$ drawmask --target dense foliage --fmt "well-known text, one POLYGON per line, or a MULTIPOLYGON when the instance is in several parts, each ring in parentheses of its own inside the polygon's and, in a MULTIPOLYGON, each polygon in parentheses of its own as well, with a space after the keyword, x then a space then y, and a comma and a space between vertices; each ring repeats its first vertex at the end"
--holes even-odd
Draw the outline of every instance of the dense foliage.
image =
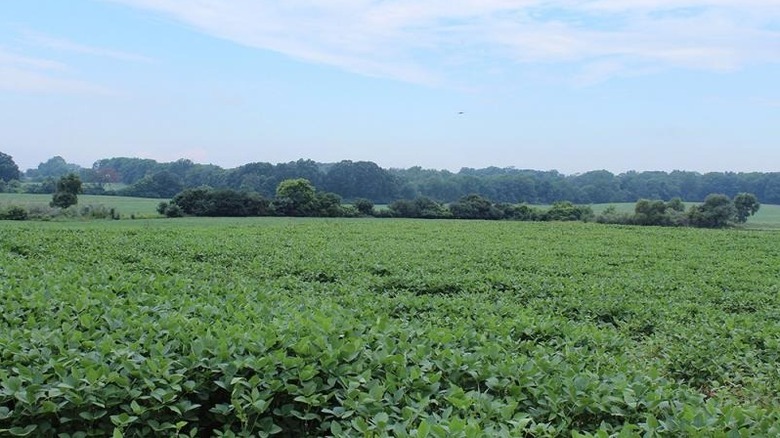
POLYGON ((732 199, 722 194, 712 194, 706 197, 704 203, 697 205, 693 205, 686 211, 685 205, 678 197, 668 202, 658 200, 639 200, 635 206, 634 214, 620 214, 613 208, 609 208, 596 217, 596 222, 618 224, 665 226, 690 226, 702 228, 722 228, 746 222, 748 218, 759 210, 760 205, 754 195, 746 193, 740 193, 732 199))
POLYGON ((215 189, 206 186, 182 191, 169 202, 161 202, 158 206, 158 212, 169 217, 180 217, 184 215, 233 217, 262 216, 335 217, 352 217, 358 214, 356 209, 341 204, 341 200, 337 195, 326 192, 320 192, 307 180, 301 178, 282 181, 277 188, 277 196, 270 201, 255 192, 237 191, 229 189, 215 189))
POLYGON ((81 167, 76 164, 68 163, 62 156, 55 156, 44 162, 40 163, 36 169, 30 169, 25 172, 25 175, 29 178, 40 181, 41 180, 53 180, 72 173, 78 174, 81 170, 81 167))
MULTIPOLYGON (((490 167, 482 169, 464 168, 457 172, 414 167, 407 169, 384 169, 372 162, 347 160, 330 164, 301 160, 285 163, 249 163, 229 170, 210 164, 197 164, 185 159, 163 164, 149 159, 117 157, 98 160, 91 168, 78 170, 90 193, 99 194, 104 192, 129 196, 169 198, 184 189, 205 186, 257 193, 266 198, 273 198, 278 184, 285 180, 303 178, 325 191, 334 193, 349 202, 361 197, 383 205, 401 199, 429 198, 438 202, 450 203, 472 194, 501 203, 550 204, 565 200, 578 204, 621 202, 635 202, 640 199, 670 199, 678 197, 686 201, 702 202, 710 193, 720 193, 733 197, 742 192, 753 193, 763 203, 780 204, 780 173, 690 172, 630 171, 616 175, 603 169, 569 176, 553 171, 490 167), (125 184, 124 188, 111 188, 110 184, 125 184)), ((52 189, 45 176, 51 177, 74 167, 55 156, 27 174, 36 184, 8 189, 44 193, 52 189)))
POLYGON ((3 183, 3 185, 8 182, 19 179, 21 175, 19 168, 10 155, 0 152, 0 183, 3 183))
POLYGON ((187 189, 178 194, 168 203, 162 202, 158 209, 159 213, 172 217, 180 216, 179 212, 188 215, 201 216, 243 217, 250 216, 266 216, 271 214, 270 202, 255 193, 246 193, 225 189, 212 189, 207 187, 192 189, 187 189))
POLYGON ((78 203, 78 194, 82 193, 82 183, 78 175, 71 173, 70 174, 63 176, 57 181, 56 190, 52 197, 51 206, 61 208, 67 208, 78 203))
MULTIPOLYGON (((467 195, 447 205, 422 195, 412 200, 402 199, 394 201, 385 209, 376 210, 372 201, 359 197, 353 205, 342 205, 340 196, 333 193, 319 191, 308 179, 296 178, 281 181, 276 188, 275 197, 269 200, 256 192, 214 188, 207 186, 183 190, 175 195, 171 201, 159 202, 157 212, 168 217, 197 216, 225 217, 276 216, 311 217, 347 217, 368 216, 398 218, 505 220, 526 221, 592 221, 615 224, 669 226, 691 226, 705 228, 720 228, 743 223, 761 207, 755 195, 741 192, 733 200, 722 194, 710 194, 701 205, 693 205, 687 210, 681 199, 675 198, 668 202, 642 199, 636 203, 634 214, 618 213, 612 206, 596 216, 590 206, 575 204, 569 201, 558 201, 548 208, 532 207, 525 204, 495 203, 476 194, 467 195)), ((77 193, 81 193, 81 183, 78 175, 70 174, 60 178, 50 206, 65 209, 77 203, 77 193)), ((14 207, 26 214, 0 214, 0 219, 23 220, 31 216, 21 207, 14 207)), ((120 216, 112 210, 110 217, 116 220, 120 216)))
POLYGON ((211 435, 220 436, 402 436, 428 437, 630 435, 709 436, 778 436, 780 420, 780 344, 777 233, 658 228, 617 227, 575 223, 266 219, 186 220, 51 224, 0 223, 0 346, 0 434, 45 436, 85 434, 134 436, 211 435))

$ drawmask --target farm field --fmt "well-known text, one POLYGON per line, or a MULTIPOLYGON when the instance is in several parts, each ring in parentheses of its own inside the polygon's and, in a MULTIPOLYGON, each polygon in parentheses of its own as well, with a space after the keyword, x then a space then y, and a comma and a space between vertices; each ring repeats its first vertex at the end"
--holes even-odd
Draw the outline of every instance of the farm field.
MULTIPOLYGON (((157 216, 156 207, 162 199, 142 198, 97 195, 78 195, 78 207, 90 205, 95 206, 102 205, 109 209, 113 208, 117 210, 122 218, 130 218, 131 215, 138 217, 152 217, 157 216)), ((33 206, 44 207, 48 207, 52 198, 52 194, 18 194, 0 193, 0 206, 5 205, 19 205, 27 207, 33 206)))
POLYGON ((759 211, 752 217, 748 219, 747 226, 757 228, 780 229, 780 205, 761 205, 759 211))
POLYGON ((546 436, 778 436, 780 424, 780 232, 769 230, 704 230, 569 223, 284 218, 50 222, 0 222, 0 435, 73 436, 77 433, 122 436, 406 436, 417 437, 546 436))

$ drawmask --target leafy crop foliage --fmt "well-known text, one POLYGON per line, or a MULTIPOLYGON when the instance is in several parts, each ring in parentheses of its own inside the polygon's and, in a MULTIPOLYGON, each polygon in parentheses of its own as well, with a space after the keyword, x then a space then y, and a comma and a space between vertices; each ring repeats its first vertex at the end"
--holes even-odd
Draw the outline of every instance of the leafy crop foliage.
POLYGON ((120 436, 382 436, 445 437, 510 436, 776 436, 780 431, 780 361, 779 234, 772 232, 628 227, 577 223, 557 223, 294 219, 267 218, 75 223, 0 223, 0 435, 61 436, 109 435, 120 436))

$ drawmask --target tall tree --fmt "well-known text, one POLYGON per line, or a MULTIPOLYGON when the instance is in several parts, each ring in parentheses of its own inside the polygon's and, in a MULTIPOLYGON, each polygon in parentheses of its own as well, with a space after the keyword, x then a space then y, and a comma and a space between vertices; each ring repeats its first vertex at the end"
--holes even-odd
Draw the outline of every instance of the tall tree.
POLYGON ((736 218, 736 210, 732 201, 729 197, 723 194, 710 194, 705 199, 704 204, 691 207, 689 213, 690 223, 695 226, 706 228, 721 228, 725 227, 736 218))
POLYGON ((325 176, 323 184, 325 190, 337 193, 347 199, 365 198, 377 202, 386 203, 396 199, 399 193, 399 187, 397 179, 387 171, 372 162, 363 161, 355 162, 345 160, 333 165, 325 176))
POLYGON ((93 170, 97 172, 105 172, 110 168, 118 177, 120 182, 127 184, 133 184, 141 179, 157 170, 160 165, 155 160, 149 159, 121 157, 103 159, 93 163, 93 170))
POLYGON ((309 180, 302 178, 284 180, 279 184, 276 191, 276 198, 274 201, 274 205, 278 213, 290 216, 309 216, 317 209, 316 200, 317 202, 316 190, 309 180))
POLYGON ((57 189, 52 198, 50 205, 53 207, 66 208, 78 203, 77 195, 82 192, 82 183, 78 175, 71 173, 60 178, 60 179, 57 183, 57 189))
POLYGON ((27 171, 27 176, 38 179, 53 178, 59 178, 70 173, 77 173, 82 169, 79 165, 65 162, 67 161, 61 156, 55 156, 44 162, 40 163, 36 169, 27 171))
POLYGON ((17 180, 20 178, 21 174, 17 165, 11 156, 4 153, 0 151, 0 180, 7 182, 13 180, 17 180))
POLYGON ((740 193, 733 199, 734 206, 736 210, 737 223, 745 223, 748 217, 758 212, 760 205, 756 196, 750 193, 740 193))

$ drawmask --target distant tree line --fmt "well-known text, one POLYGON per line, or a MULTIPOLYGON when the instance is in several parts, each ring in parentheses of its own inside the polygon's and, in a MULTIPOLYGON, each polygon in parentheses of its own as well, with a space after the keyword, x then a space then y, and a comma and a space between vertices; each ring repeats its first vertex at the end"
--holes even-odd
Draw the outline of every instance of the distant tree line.
POLYGON ((655 226, 690 226, 704 228, 721 228, 743 223, 760 209, 760 204, 754 194, 740 193, 732 199, 722 194, 712 194, 707 196, 702 204, 686 207, 680 198, 675 198, 668 202, 642 199, 636 203, 633 214, 627 213, 618 213, 614 207, 609 207, 597 216, 589 205, 576 205, 568 201, 558 201, 549 208, 534 207, 524 204, 494 203, 476 194, 468 195, 451 204, 442 204, 425 197, 419 197, 413 200, 401 200, 392 202, 386 212, 379 212, 378 216, 425 218, 441 218, 497 220, 540 221, 594 221, 602 223, 655 226))
POLYGON ((360 198, 352 205, 342 205, 340 196, 327 192, 319 192, 310 181, 302 178, 283 180, 277 187, 274 199, 269 199, 256 192, 236 191, 232 189, 214 189, 206 186, 182 191, 169 202, 160 202, 158 212, 169 217, 191 216, 290 216, 313 217, 357 217, 362 216, 435 219, 462 219, 540 221, 595 221, 603 223, 664 226, 691 226, 709 228, 720 228, 744 222, 759 210, 760 205, 755 195, 744 193, 738 194, 733 200, 722 194, 708 195, 702 205, 693 205, 688 210, 678 197, 668 202, 660 200, 638 200, 633 214, 619 213, 613 208, 608 208, 601 214, 595 215, 591 207, 586 205, 576 205, 569 201, 558 201, 548 208, 533 207, 526 204, 495 203, 476 194, 468 195, 452 203, 441 203, 427 197, 420 197, 410 200, 397 200, 390 203, 387 209, 376 209, 371 200, 360 198))
POLYGON ((428 198, 441 203, 451 203, 472 194, 501 203, 551 204, 565 200, 577 204, 635 202, 640 199, 679 199, 701 203, 710 193, 720 193, 732 198, 740 193, 754 193, 762 203, 780 204, 780 172, 762 173, 659 171, 614 173, 599 170, 573 175, 565 175, 558 172, 491 167, 480 169, 464 168, 457 172, 416 167, 405 169, 385 169, 372 162, 347 160, 336 163, 320 163, 304 160, 275 164, 258 162, 227 169, 212 164, 198 164, 186 159, 164 163, 149 159, 119 157, 98 160, 88 169, 67 162, 61 157, 54 157, 24 172, 25 184, 20 184, 21 173, 9 157, 0 156, 0 190, 40 193, 54 193, 58 177, 75 171, 84 183, 84 193, 149 197, 169 199, 184 189, 206 186, 245 192, 255 192, 269 199, 274 197, 277 186, 284 180, 303 178, 325 192, 336 194, 348 202, 364 198, 378 204, 387 204, 400 199, 428 198))
POLYGON ((385 209, 377 209, 372 201, 364 198, 357 199, 353 204, 343 204, 340 196, 330 192, 318 191, 310 181, 302 178, 283 180, 277 187, 274 197, 269 199, 256 192, 227 189, 217 189, 206 186, 184 190, 168 201, 159 202, 158 212, 169 217, 196 216, 230 217, 263 216, 336 217, 364 217, 446 219, 520 220, 529 221, 586 221, 595 217, 590 206, 579 206, 567 201, 557 202, 548 209, 507 203, 494 204, 490 201, 477 195, 468 195, 453 203, 445 204, 423 196, 410 200, 395 200, 385 209))
MULTIPOLYGON (((331 192, 317 190, 312 182, 304 178, 283 179, 275 188, 274 197, 270 199, 255 191, 243 189, 215 188, 206 185, 195 188, 187 188, 175 194, 170 201, 159 203, 157 211, 167 217, 196 216, 267 216, 348 217, 366 216, 435 219, 464 219, 542 221, 596 221, 601 223, 667 226, 691 226, 709 228, 720 228, 744 222, 759 210, 760 204, 757 197, 750 193, 739 193, 732 199, 723 194, 709 194, 701 205, 695 205, 687 209, 679 197, 669 201, 641 199, 636 203, 633 214, 619 213, 612 206, 596 217, 589 205, 576 205, 570 201, 557 201, 548 209, 504 202, 496 203, 478 194, 469 194, 449 203, 443 203, 426 196, 418 196, 413 199, 398 199, 391 202, 386 210, 377 210, 369 198, 356 198, 353 205, 343 205, 341 196, 331 192)), ((57 181, 50 206, 64 210, 78 203, 78 195, 84 191, 81 178, 71 171, 57 181)), ((0 211, 0 219, 26 220, 29 213, 21 207, 13 206, 0 211)), ((160 172, 138 181, 144 183, 162 178, 160 172)), ((118 218, 112 210, 110 218, 118 218)))

